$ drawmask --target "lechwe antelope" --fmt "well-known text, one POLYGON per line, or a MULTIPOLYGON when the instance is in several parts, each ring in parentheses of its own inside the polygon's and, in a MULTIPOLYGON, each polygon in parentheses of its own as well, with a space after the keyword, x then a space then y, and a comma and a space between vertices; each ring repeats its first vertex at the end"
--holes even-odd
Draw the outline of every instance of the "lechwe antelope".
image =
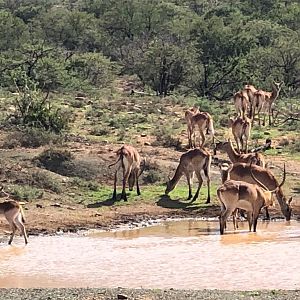
MULTIPOLYGON (((284 169, 283 180, 279 185, 277 180, 273 174, 269 169, 265 169, 260 166, 254 165, 253 164, 250 168, 250 164, 242 163, 235 163, 229 173, 230 179, 233 180, 242 181, 254 184, 258 183, 251 177, 251 171, 252 171, 256 179, 260 182, 269 190, 273 190, 281 209, 282 214, 284 215, 287 221, 289 221, 291 217, 292 209, 290 205, 292 200, 292 197, 288 199, 283 195, 282 187, 284 183, 286 178, 286 172, 284 164, 284 169)), ((269 214, 266 208, 266 218, 269 219, 269 214)))
MULTIPOLYGON (((233 165, 232 164, 230 165, 227 163, 221 163, 223 164, 219 164, 219 167, 221 175, 221 181, 223 185, 227 180, 230 180, 229 173, 233 165)), ((238 208, 233 211, 232 216, 234 229, 235 231, 238 227, 237 216, 238 218, 238 208)), ((226 225, 225 223, 225 227, 226 229, 226 225)))
POLYGON ((195 136, 194 124, 192 124, 192 118, 195 114, 200 112, 198 108, 194 107, 190 108, 185 112, 185 119, 187 124, 187 128, 188 138, 189 148, 192 148, 193 146, 193 140, 195 140, 194 134, 195 136))
POLYGON ((272 125, 273 107, 275 101, 278 97, 284 81, 278 82, 273 81, 272 86, 272 92, 267 92, 260 90, 258 91, 254 94, 255 98, 254 98, 256 103, 258 119, 259 125, 260 123, 260 113, 262 109, 264 112, 264 116, 263 125, 265 125, 266 121, 266 114, 268 114, 269 119, 269 123, 270 127, 272 125))
POLYGON ((248 97, 249 103, 249 118, 253 118, 253 111, 254 99, 254 95, 256 91, 257 93, 257 89, 252 85, 246 84, 244 87, 244 91, 245 91, 248 97))
POLYGON ((251 172, 251 176, 257 184, 252 184, 242 181, 228 180, 217 190, 217 194, 221 205, 220 226, 220 234, 224 234, 224 230, 226 226, 226 221, 228 217, 236 211, 236 209, 242 209, 247 212, 247 216, 249 227, 250 232, 253 224, 253 231, 256 232, 257 223, 258 217, 262 207, 266 207, 274 205, 272 193, 276 190, 272 191, 267 190, 264 186, 259 180, 255 178, 255 175, 251 172))
POLYGON ((117 161, 109 166, 109 168, 117 164, 117 166, 114 177, 114 188, 112 200, 116 200, 117 198, 116 188, 117 182, 117 174, 121 167, 123 171, 123 177, 122 182, 123 184, 121 198, 125 201, 127 201, 126 191, 125 190, 128 181, 129 189, 131 192, 136 182, 137 194, 141 195, 139 186, 138 179, 141 174, 143 170, 141 167, 141 158, 137 150, 133 146, 123 145, 117 152, 118 157, 117 161))
POLYGON ((245 89, 234 94, 233 99, 235 108, 237 112, 238 116, 242 117, 243 118, 245 117, 247 112, 250 105, 249 98, 247 92, 246 93, 245 89))
POLYGON ((251 121, 249 118, 245 117, 244 119, 240 117, 239 117, 234 120, 230 118, 228 126, 232 129, 232 133, 236 142, 237 146, 238 152, 243 152, 243 150, 246 154, 248 150, 248 142, 250 137, 251 127, 251 121))
MULTIPOLYGON (((28 240, 26 231, 24 223, 25 223, 24 213, 21 205, 23 204, 22 202, 18 202, 13 200, 8 200, 1 203, 0 204, 0 214, 4 214, 4 215, 8 222, 12 231, 8 244, 10 245, 12 243, 16 230, 19 229, 19 230, 24 237, 25 243, 26 245, 28 242, 28 240)), ((0 191, 2 191, 4 187, 1 187, 0 191)))
POLYGON ((265 160, 263 154, 256 152, 241 154, 235 151, 232 144, 230 140, 224 142, 220 142, 222 141, 217 142, 215 147, 215 151, 219 150, 220 151, 225 151, 227 154, 229 158, 232 163, 246 163, 250 164, 252 162, 257 165, 263 167, 261 168, 265 168, 265 160))
MULTIPOLYGON (((214 131, 213 120, 210 114, 206 112, 198 112, 191 117, 191 127, 193 131, 197 129, 194 128, 198 127, 199 133, 199 146, 201 149, 204 145, 206 139, 205 136, 206 132, 208 134, 214 138, 214 131)), ((194 134, 194 139, 193 144, 194 142, 194 148, 196 145, 195 136, 194 134)))
POLYGON ((202 170, 207 180, 207 191, 208 189, 207 199, 206 203, 210 203, 210 168, 212 159, 211 155, 208 151, 204 149, 200 149, 196 148, 189 151, 181 155, 180 161, 173 178, 169 180, 166 184, 166 188, 165 193, 167 195, 175 188, 178 182, 183 175, 185 175, 187 179, 189 190, 188 201, 193 197, 192 202, 193 202, 198 198, 199 194, 203 181, 201 172, 202 170), (191 183, 194 173, 196 174, 198 181, 198 188, 194 196, 192 196, 191 183))

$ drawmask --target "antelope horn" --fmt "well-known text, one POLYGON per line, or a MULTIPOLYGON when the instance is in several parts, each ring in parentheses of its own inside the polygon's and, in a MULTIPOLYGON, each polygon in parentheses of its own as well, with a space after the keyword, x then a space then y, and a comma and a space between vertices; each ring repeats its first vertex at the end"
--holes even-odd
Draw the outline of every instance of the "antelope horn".
POLYGON ((282 181, 278 186, 279 189, 285 182, 286 176, 286 171, 285 162, 284 165, 284 170, 283 179, 282 181))
MULTIPOLYGON (((266 191, 270 191, 269 190, 264 184, 255 177, 253 172, 252 169, 253 160, 251 160, 250 165, 250 173, 253 180, 261 187, 266 191)), ((274 192, 277 188, 273 191, 271 191, 269 192, 274 192)))

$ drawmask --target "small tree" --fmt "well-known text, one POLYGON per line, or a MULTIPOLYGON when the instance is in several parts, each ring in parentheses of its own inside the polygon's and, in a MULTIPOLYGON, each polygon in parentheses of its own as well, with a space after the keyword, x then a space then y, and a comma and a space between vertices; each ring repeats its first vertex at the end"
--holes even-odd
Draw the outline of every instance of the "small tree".
POLYGON ((31 81, 23 74, 22 78, 20 78, 18 85, 16 82, 17 89, 19 94, 15 100, 14 103, 16 109, 14 117, 18 124, 20 124, 26 127, 31 127, 40 128, 48 131, 52 131, 56 133, 60 133, 61 131, 67 127, 68 121, 68 116, 62 113, 59 108, 53 107, 48 100, 49 92, 44 96, 42 92, 38 89, 37 90, 36 84, 31 81))

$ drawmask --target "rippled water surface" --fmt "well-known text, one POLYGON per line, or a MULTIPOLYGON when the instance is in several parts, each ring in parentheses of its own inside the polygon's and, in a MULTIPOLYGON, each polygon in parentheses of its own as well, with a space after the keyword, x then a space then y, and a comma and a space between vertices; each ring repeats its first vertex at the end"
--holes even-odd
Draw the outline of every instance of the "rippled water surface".
POLYGON ((291 289, 300 288, 300 224, 294 220, 290 223, 283 222, 258 223, 258 233, 248 233, 246 224, 241 224, 241 228, 237 232, 231 231, 232 223, 224 236, 220 236, 217 222, 186 220, 165 222, 161 225, 138 229, 113 232, 95 233, 85 236, 62 236, 30 237, 29 243, 25 248, 22 237, 14 239, 14 246, 0 245, 0 287, 118 287, 173 288, 246 290, 255 289, 291 289))

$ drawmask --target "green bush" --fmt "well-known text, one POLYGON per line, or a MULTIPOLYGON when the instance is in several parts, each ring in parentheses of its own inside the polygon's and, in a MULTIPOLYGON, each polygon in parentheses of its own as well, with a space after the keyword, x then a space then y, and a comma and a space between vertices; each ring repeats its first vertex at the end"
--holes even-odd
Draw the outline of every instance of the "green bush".
POLYGON ((106 126, 102 126, 98 125, 99 126, 95 126, 91 129, 90 134, 93 135, 98 136, 102 136, 109 135, 111 133, 111 129, 110 128, 106 126))
POLYGON ((169 128, 164 127, 160 127, 156 129, 155 129, 153 133, 156 138, 156 142, 155 144, 165 147, 173 147, 177 150, 181 150, 182 149, 182 145, 181 141, 177 138, 173 137, 171 133, 170 132, 169 128))
POLYGON ((300 153, 300 141, 298 140, 297 140, 293 143, 289 144, 288 148, 290 151, 290 152, 294 154, 295 153, 300 153))
POLYGON ((97 182, 89 180, 86 180, 78 177, 74 177, 72 181, 71 180, 71 184, 82 188, 87 189, 94 191, 98 191, 100 186, 99 185, 97 182))
POLYGON ((33 184, 40 188, 47 190, 50 190, 56 193, 61 193, 62 191, 62 185, 56 180, 44 172, 40 171, 39 171, 32 174, 33 184))
POLYGON ((15 112, 10 116, 14 123, 27 127, 41 128, 47 131, 51 131, 57 133, 59 133, 66 129, 68 124, 70 115, 58 108, 51 105, 48 98, 49 94, 43 95, 42 91, 37 88, 35 83, 30 80, 25 75, 20 79, 22 82, 22 86, 18 86, 19 95, 14 99, 15 112))
POLYGON ((26 128, 21 131, 16 131, 8 134, 3 143, 3 148, 11 149, 16 147, 35 148, 46 145, 51 144, 59 144, 63 142, 63 137, 52 132, 46 131, 40 128, 26 128))
POLYGON ((41 190, 28 185, 18 186, 20 185, 15 185, 10 188, 10 194, 11 194, 13 199, 21 201, 23 200, 28 201, 42 198, 43 194, 43 191, 41 190))

